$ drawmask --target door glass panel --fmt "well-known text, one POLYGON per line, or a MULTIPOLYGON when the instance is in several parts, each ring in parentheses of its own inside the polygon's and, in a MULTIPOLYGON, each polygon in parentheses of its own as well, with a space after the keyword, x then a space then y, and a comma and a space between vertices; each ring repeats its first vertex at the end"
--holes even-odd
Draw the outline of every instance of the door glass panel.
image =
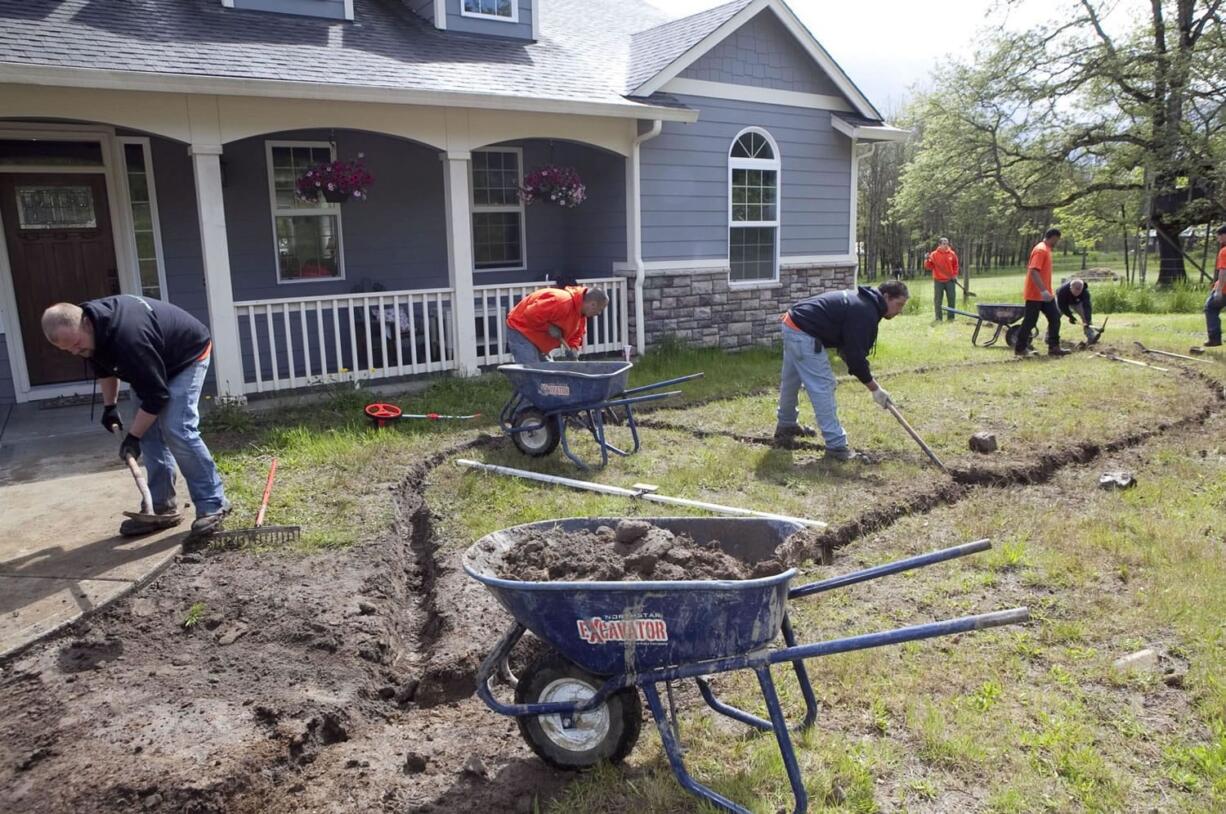
POLYGON ((92 190, 89 186, 18 186, 15 190, 20 229, 81 229, 97 227, 92 190))

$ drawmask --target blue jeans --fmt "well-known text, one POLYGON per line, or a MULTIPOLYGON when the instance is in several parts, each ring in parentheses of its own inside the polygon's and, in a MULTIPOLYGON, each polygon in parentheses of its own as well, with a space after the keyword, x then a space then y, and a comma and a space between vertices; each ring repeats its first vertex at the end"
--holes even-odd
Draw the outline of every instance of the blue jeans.
POLYGON ((1211 293, 1205 304, 1204 308, 1208 337, 1212 341, 1220 341, 1222 333, 1220 313, 1223 307, 1226 307, 1226 297, 1215 300, 1214 296, 1211 293))
POLYGON ((141 451, 148 473, 148 482, 155 510, 163 510, 174 505, 176 496, 174 485, 176 463, 185 480, 198 517, 214 514, 228 507, 219 475, 210 453, 200 436, 198 403, 209 362, 207 357, 175 375, 168 383, 169 399, 151 427, 141 438, 141 451))
POLYGON ((828 450, 847 447, 847 437, 838 420, 835 397, 836 379, 825 350, 815 350, 815 337, 781 324, 783 343, 783 359, 777 421, 778 427, 789 427, 798 425, 799 412, 798 407, 799 388, 803 385, 812 404, 816 419, 828 450))
POLYGON ((544 361, 545 356, 526 336, 514 329, 507 326, 507 340, 508 348, 516 364, 532 364, 544 361))

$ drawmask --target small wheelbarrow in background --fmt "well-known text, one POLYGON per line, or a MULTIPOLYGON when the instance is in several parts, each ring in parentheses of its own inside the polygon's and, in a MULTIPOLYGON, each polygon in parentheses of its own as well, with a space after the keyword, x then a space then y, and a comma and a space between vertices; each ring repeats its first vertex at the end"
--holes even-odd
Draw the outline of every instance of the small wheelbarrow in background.
POLYGON ((602 467, 608 463, 609 452, 623 457, 639 451, 641 445, 633 410, 633 405, 678 395, 681 391, 648 392, 703 376, 698 373, 628 389, 624 386, 633 363, 618 361, 595 361, 591 362, 552 362, 500 365, 498 370, 510 380, 515 392, 500 412, 499 425, 521 452, 532 457, 549 455, 561 443, 565 455, 582 469, 590 469, 571 449, 567 434, 568 425, 580 425, 589 432, 600 448, 602 467), (618 408, 623 409, 633 446, 630 450, 622 450, 608 441, 605 431, 605 415, 614 415, 618 408))
MULTIPOLYGON (((810 658, 1028 621, 1025 607, 799 645, 788 617, 787 601, 989 549, 988 541, 982 540, 795 587, 789 585, 797 572, 794 568, 773 576, 741 581, 540 582, 508 580, 496 576, 496 563, 524 532, 557 528, 570 533, 617 525, 616 517, 546 521, 495 532, 475 542, 464 554, 464 571, 487 587, 515 620, 479 668, 477 694, 493 711, 516 717, 522 736, 538 756, 553 766, 571 770, 589 767, 603 760, 620 761, 632 751, 641 728, 640 690, 647 701, 675 776, 685 789, 727 811, 749 814, 748 810, 693 779, 685 768, 671 682, 693 677, 706 704, 718 713, 776 736, 795 800, 795 813, 807 811, 807 794, 771 672, 772 664, 791 663, 807 710, 795 730, 806 730, 815 724, 819 707, 803 661, 810 658), (770 719, 738 709, 716 698, 707 676, 749 668, 756 673, 770 719), (527 629, 549 646, 517 679, 501 667, 527 629), (515 688, 513 704, 496 699, 490 680, 502 670, 515 688), (667 713, 657 685, 664 683, 669 704, 667 713), (784 646, 770 647, 781 633, 784 646)), ((777 547, 805 527, 798 523, 752 518, 637 518, 705 545, 717 543, 723 550, 749 563, 772 558, 777 547)))
POLYGON ((977 304, 977 314, 945 306, 945 311, 977 320, 972 337, 972 345, 979 346, 978 340, 981 328, 985 322, 994 326, 995 330, 991 338, 984 343, 981 347, 991 347, 1004 335, 1006 345, 1011 348, 1015 348, 1022 327, 1018 323, 1025 315, 1025 306, 1009 304, 977 304))

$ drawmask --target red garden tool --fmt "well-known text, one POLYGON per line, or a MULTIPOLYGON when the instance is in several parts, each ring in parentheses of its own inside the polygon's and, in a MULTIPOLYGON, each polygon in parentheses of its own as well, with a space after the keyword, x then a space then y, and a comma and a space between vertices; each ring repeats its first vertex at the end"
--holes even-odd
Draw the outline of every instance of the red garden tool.
POLYGON ((366 405, 364 413, 371 419, 376 428, 381 428, 393 421, 404 419, 421 419, 433 421, 440 420, 470 420, 480 417, 481 413, 477 413, 469 415, 449 415, 436 413, 416 414, 404 414, 396 405, 385 403, 374 403, 366 405))

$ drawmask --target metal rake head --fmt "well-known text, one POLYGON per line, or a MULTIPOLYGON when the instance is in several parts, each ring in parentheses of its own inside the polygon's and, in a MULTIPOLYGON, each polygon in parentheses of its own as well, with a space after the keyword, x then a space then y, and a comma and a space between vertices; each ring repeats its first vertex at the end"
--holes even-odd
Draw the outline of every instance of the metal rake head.
POLYGON ((210 537, 207 544, 209 548, 229 550, 252 546, 278 546, 299 542, 301 530, 299 526, 263 526, 218 532, 210 537))

